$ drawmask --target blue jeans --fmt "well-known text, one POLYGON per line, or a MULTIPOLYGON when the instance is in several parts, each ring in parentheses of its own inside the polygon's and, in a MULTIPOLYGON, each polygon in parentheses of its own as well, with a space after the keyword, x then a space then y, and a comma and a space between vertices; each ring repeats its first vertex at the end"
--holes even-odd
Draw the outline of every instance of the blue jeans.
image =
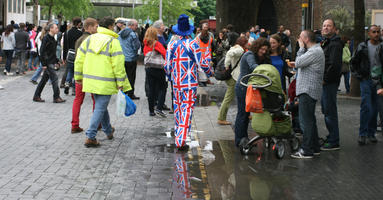
POLYGON ((68 71, 66 79, 66 83, 72 83, 74 76, 74 63, 71 63, 67 62, 67 65, 68 71))
POLYGON ((34 73, 31 79, 31 80, 36 81, 37 81, 37 80, 40 76, 43 69, 42 66, 42 64, 40 63, 38 68, 34 73))
POLYGON ((309 95, 305 94, 301 94, 298 98, 299 98, 299 115, 300 127, 303 133, 303 140, 302 147, 305 153, 309 154, 313 154, 314 152, 318 152, 320 151, 320 147, 318 137, 318 130, 316 122, 315 109, 316 104, 317 100, 313 99, 309 95))
POLYGON ((102 95, 94 94, 95 104, 95 108, 92 116, 90 121, 90 125, 87 131, 86 132, 87 137, 90 139, 96 139, 97 129, 100 123, 101 123, 102 127, 102 129, 106 135, 110 135, 112 132, 112 128, 110 122, 109 114, 107 108, 111 98, 111 95, 102 95))
POLYGON ((38 57, 36 52, 30 52, 30 56, 28 62, 28 69, 29 69, 33 70, 33 66, 37 66, 39 62, 39 57, 38 57))
POLYGON ((247 138, 248 136, 248 131, 249 117, 250 113, 245 111, 246 104, 246 100, 245 102, 246 96, 247 88, 243 86, 242 86, 237 83, 235 86, 235 91, 237 99, 237 103, 238 109, 235 124, 235 142, 236 146, 238 146, 240 142, 241 139, 245 137, 247 138))
POLYGON ((6 58, 6 63, 5 68, 7 72, 10 72, 11 68, 12 61, 14 50, 3 50, 6 58))
POLYGON ((344 82, 347 94, 348 93, 350 92, 350 72, 344 72, 346 73, 342 73, 344 77, 344 82))
POLYGON ((367 80, 360 81, 361 99, 360 120, 359 136, 374 136, 377 126, 377 113, 378 109, 377 104, 377 98, 376 87, 373 83, 371 79, 367 80))
POLYGON ((323 112, 324 116, 326 127, 329 132, 329 134, 327 137, 328 143, 332 144, 333 145, 338 145, 339 143, 339 129, 338 122, 337 101, 337 94, 338 84, 336 83, 333 83, 329 84, 323 85, 323 90, 321 100, 322 114, 323 112))

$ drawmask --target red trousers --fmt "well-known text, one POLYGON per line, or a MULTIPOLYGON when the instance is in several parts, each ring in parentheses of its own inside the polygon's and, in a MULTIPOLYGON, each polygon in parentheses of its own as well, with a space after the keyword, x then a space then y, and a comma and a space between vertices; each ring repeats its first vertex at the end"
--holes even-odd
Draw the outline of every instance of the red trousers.
MULTIPOLYGON (((71 125, 72 123, 72 128, 78 128, 79 126, 79 117, 81 109, 81 106, 85 97, 85 93, 83 92, 82 91, 82 84, 75 83, 75 98, 73 103, 72 112, 72 120, 71 125)), ((93 102, 93 112, 95 108, 95 102, 93 94, 91 95, 93 102)))

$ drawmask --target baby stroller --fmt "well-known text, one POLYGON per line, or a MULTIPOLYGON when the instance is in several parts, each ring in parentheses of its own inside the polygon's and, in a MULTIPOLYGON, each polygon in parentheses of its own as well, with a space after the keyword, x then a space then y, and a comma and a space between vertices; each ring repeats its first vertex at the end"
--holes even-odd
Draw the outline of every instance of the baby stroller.
MULTIPOLYGON (((275 151, 276 157, 280 159, 284 157, 285 151, 285 141, 288 141, 292 150, 294 151, 298 150, 300 143, 299 139, 292 132, 291 123, 291 119, 287 112, 283 111, 283 107, 285 102, 285 96, 282 89, 280 77, 278 70, 274 66, 267 64, 256 66, 256 69, 250 74, 243 77, 240 82, 243 86, 248 87, 247 98, 249 94, 249 86, 253 91, 258 90, 262 101, 261 107, 259 111, 255 113, 252 113, 252 118, 251 125, 252 127, 258 135, 251 139, 243 138, 240 143, 239 146, 241 153, 246 155, 256 143, 259 140, 263 139, 267 148, 271 147, 275 151), (246 84, 243 82, 246 78, 250 81, 246 84)), ((248 106, 248 100, 245 105, 248 106)))

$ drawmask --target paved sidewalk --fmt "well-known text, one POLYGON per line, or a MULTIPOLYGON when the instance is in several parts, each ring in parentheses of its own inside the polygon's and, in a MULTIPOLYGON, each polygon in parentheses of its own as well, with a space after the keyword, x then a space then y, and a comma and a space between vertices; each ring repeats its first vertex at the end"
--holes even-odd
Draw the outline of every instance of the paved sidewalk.
MULTIPOLYGON (((135 101, 137 108, 136 114, 128 118, 120 119, 115 118, 115 95, 108 106, 112 125, 116 128, 115 139, 109 141, 101 130, 97 136, 101 144, 99 148, 85 148, 83 144, 85 139, 85 133, 75 134, 70 134, 73 96, 66 96, 61 89, 61 96, 68 101, 60 105, 52 103, 52 86, 47 84, 42 94, 45 103, 31 102, 36 86, 31 84, 29 80, 32 75, 7 77, 0 75, 0 84, 6 88, 0 91, 0 122, 0 169, 0 199, 143 199, 171 199, 173 195, 172 186, 174 159, 174 153, 165 147, 173 143, 173 138, 167 138, 164 132, 168 131, 173 125, 172 114, 165 118, 150 117, 144 92, 144 73, 143 66, 139 66, 136 85, 137 96, 141 97, 140 101, 135 101)), ((80 126, 85 129, 88 127, 92 112, 91 99, 87 93, 82 109, 80 120, 80 126)), ((168 94, 166 104, 170 106, 170 94, 168 94)))

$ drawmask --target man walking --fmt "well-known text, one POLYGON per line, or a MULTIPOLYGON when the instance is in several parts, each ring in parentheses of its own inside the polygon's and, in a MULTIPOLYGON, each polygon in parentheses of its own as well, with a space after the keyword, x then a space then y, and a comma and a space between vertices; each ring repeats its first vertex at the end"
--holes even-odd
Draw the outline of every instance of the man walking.
POLYGON ((26 74, 25 71, 25 63, 27 50, 29 39, 29 34, 25 31, 26 25, 23 23, 21 23, 19 24, 20 28, 15 34, 16 47, 15 48, 15 54, 17 58, 17 67, 16 74, 26 74))
POLYGON ((95 108, 91 118, 89 127, 86 133, 87 138, 84 145, 87 147, 96 147, 100 145, 96 138, 97 130, 100 122, 102 126, 102 131, 106 134, 108 139, 113 139, 113 134, 115 130, 111 125, 108 110, 107 108, 112 95, 117 93, 118 90, 127 91, 131 89, 124 67, 124 58, 120 43, 117 39, 118 35, 113 31, 114 27, 114 19, 110 17, 106 17, 100 20, 98 29, 96 34, 90 36, 82 43, 77 52, 75 63, 75 81, 82 84, 82 91, 93 94, 95 101, 95 108))
POLYGON ((187 150, 186 139, 191 127, 191 122, 198 84, 197 75, 197 68, 201 68, 205 71, 207 75, 211 75, 212 73, 209 66, 208 61, 205 57, 202 56, 201 50, 196 40, 192 40, 190 37, 193 31, 194 27, 189 24, 189 17, 183 13, 179 18, 177 25, 173 26, 174 33, 178 35, 179 40, 174 40, 169 44, 166 56, 165 72, 173 84, 173 104, 175 119, 175 143, 178 150, 187 150))
MULTIPOLYGON (((63 59, 67 66, 65 75, 66 74, 65 86, 64 93, 67 94, 69 93, 69 88, 72 84, 73 89, 75 87, 72 82, 73 81, 74 73, 74 64, 75 44, 78 38, 82 37, 82 30, 81 32, 82 24, 81 18, 77 17, 74 17, 72 21, 73 27, 68 31, 64 34, 64 38, 63 45, 64 46, 63 53, 63 59), (69 55, 67 54, 73 54, 71 55, 67 56, 69 55)), ((74 91, 71 93, 75 94, 74 91)))
POLYGON ((380 31, 379 26, 373 25, 369 27, 368 34, 369 38, 368 40, 359 44, 353 57, 351 61, 353 74, 359 79, 360 83, 361 98, 360 119, 359 137, 358 142, 361 146, 362 145, 366 144, 366 138, 372 143, 376 143, 377 141, 375 134, 377 127, 377 112, 378 114, 376 85, 372 80, 374 73, 374 68, 383 61, 377 55, 383 50, 378 50, 380 43, 380 31))
POLYGON ((59 61, 56 55, 57 42, 54 37, 58 32, 58 25, 52 23, 47 26, 49 33, 43 38, 42 43, 40 49, 40 60, 43 67, 44 72, 41 80, 38 85, 34 94, 33 101, 38 102, 45 102, 45 100, 41 99, 41 94, 47 82, 50 78, 54 94, 53 97, 53 103, 62 103, 66 101, 60 97, 60 93, 58 83, 58 78, 55 69, 60 67, 59 61))
MULTIPOLYGON (((317 128, 315 112, 316 102, 320 99, 322 90, 322 83, 325 66, 325 57, 322 49, 319 44, 316 44, 316 40, 315 33, 309 30, 301 31, 300 37, 298 40, 300 49, 297 53, 297 59, 296 57, 295 67, 298 68, 298 75, 296 85, 296 94, 299 100, 299 106, 300 126, 303 132, 303 139, 302 148, 297 152, 291 155, 291 157, 300 159, 303 158, 313 158, 313 155, 320 155, 320 147, 318 139, 318 128, 317 128)), ((294 66, 294 64, 290 66, 294 66)))
MULTIPOLYGON (((81 107, 82 104, 85 97, 85 92, 82 91, 82 85, 81 81, 75 81, 75 97, 72 108, 72 119, 71 123, 72 125, 71 129, 71 133, 78 133, 83 131, 83 130, 79 125, 79 118, 81 107)), ((78 49, 82 43, 86 38, 92 34, 98 33, 97 32, 98 23, 96 19, 91 18, 87 18, 84 22, 84 30, 85 30, 83 34, 80 38, 78 38, 75 44, 75 50, 77 54, 78 49)), ((93 106, 93 111, 94 109, 94 98, 92 94, 93 106)))
POLYGON ((139 39, 136 33, 135 32, 138 27, 138 23, 134 18, 127 23, 127 27, 119 33, 118 41, 119 40, 120 41, 125 58, 125 68, 126 74, 130 82, 132 89, 127 93, 130 98, 134 100, 136 100, 140 98, 136 96, 135 96, 134 92, 135 88, 136 70, 137 66, 137 57, 138 49, 140 48, 140 44, 139 39))
POLYGON ((335 23, 332 19, 328 19, 323 22, 322 35, 324 39, 321 43, 321 45, 325 55, 325 69, 323 83, 323 91, 321 99, 322 112, 325 117, 325 123, 329 134, 325 143, 320 149, 326 151, 336 150, 340 150, 339 139, 338 112, 337 111, 337 92, 338 86, 340 82, 342 62, 343 45, 339 36, 335 34, 336 28, 335 23))

